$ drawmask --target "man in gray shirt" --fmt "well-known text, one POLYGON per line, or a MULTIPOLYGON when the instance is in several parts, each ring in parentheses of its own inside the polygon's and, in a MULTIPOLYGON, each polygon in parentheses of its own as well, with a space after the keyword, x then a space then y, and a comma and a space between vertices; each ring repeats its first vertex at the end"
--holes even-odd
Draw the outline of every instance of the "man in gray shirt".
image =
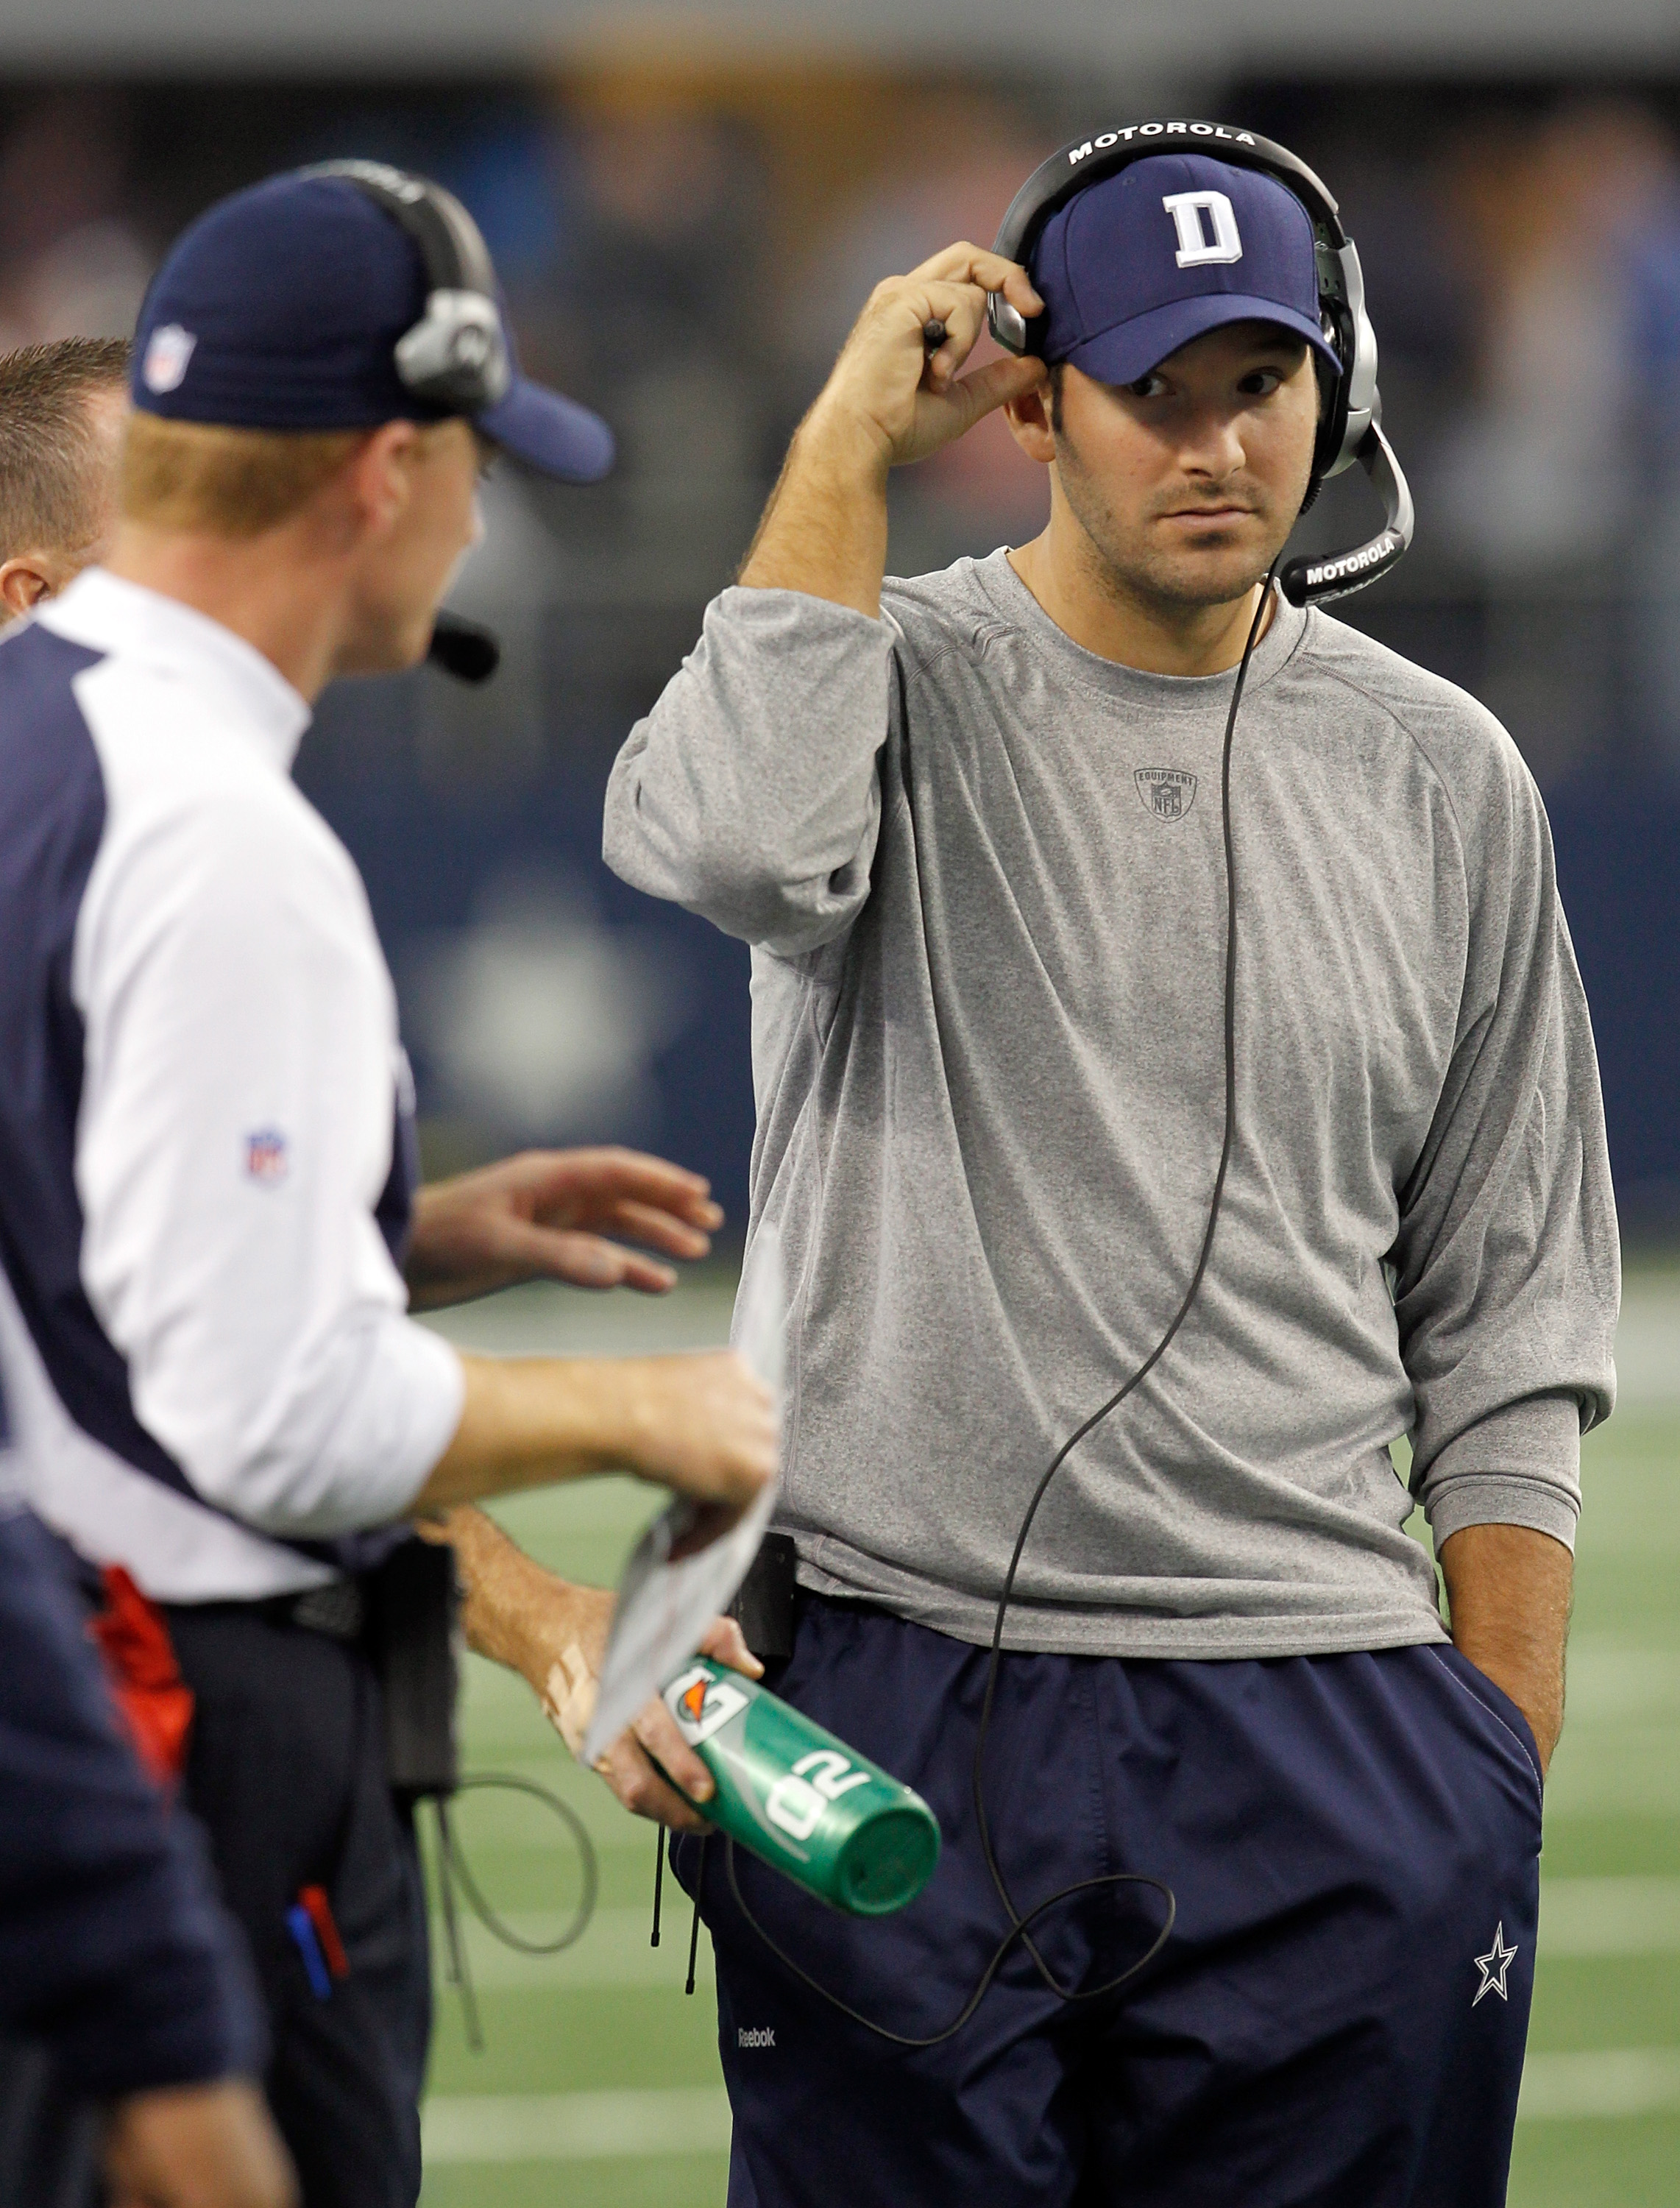
POLYGON ((1323 333, 1312 219, 1280 181, 1196 153, 1138 159, 1066 199, 1017 266, 963 243, 876 291, 795 443, 740 582, 710 608, 699 645, 621 754, 607 799, 609 863, 753 945, 755 1221, 779 1224, 792 1283, 783 1503, 802 1587, 793 1659, 771 1684, 927 1795, 947 1839, 933 1886, 888 1924, 830 1918, 751 1863, 679 1857, 713 1925, 735 2131, 731 2208, 881 2201, 1474 2205, 1503 2199, 1533 1975, 1541 1779, 1559 1729, 1581 1431, 1611 1411, 1617 1252, 1594 1051, 1539 795, 1508 735, 1470 698, 1322 614, 1287 604, 1267 579, 1315 477, 1316 427, 1348 363, 1323 333), (1004 405, 1018 444, 1049 470, 1051 521, 1034 543, 909 582, 885 582, 887 477, 1004 405), (1041 326, 1040 352, 958 376, 992 292, 1041 326), (1009 1578, 1028 1506, 1055 1454, 1149 1359, 1198 1278, 1184 1323, 1140 1384, 1065 1456, 1009 1578), (1105 1995, 1161 1928, 1162 1894, 1120 1874, 1170 1885, 1178 1917, 1149 1972, 1105 1995), (1416 1499, 1429 1515, 1452 1609, 1449 1637, 1428 1554, 1402 1530, 1416 1499), (1001 1941, 1002 1968, 969 2022, 947 2031, 1001 1941), (1389 1449, 1411 1438, 1410 1492, 1389 1449))

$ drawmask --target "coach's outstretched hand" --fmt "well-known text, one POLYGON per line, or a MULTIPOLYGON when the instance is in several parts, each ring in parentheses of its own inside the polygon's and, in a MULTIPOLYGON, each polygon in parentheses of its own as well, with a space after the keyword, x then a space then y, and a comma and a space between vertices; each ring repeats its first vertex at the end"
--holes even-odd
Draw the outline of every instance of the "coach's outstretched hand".
POLYGON ((959 375, 984 327, 988 292, 999 291, 1028 319, 1043 307, 1023 267, 966 243, 959 242, 909 273, 875 286, 825 385, 798 431, 739 579, 743 586, 799 590, 877 616, 886 551, 886 477, 891 467, 919 461, 963 434, 984 416, 1041 384, 1046 369, 1036 357, 1005 357, 959 375), (930 345, 927 333, 933 324, 943 325, 943 339, 930 345))
POLYGON ((723 1216, 705 1178, 663 1160, 616 1146, 573 1150, 531 1151, 424 1186, 417 1193, 405 1274, 414 1309, 463 1302, 521 1281, 549 1278, 592 1290, 627 1287, 653 1294, 668 1291, 677 1279, 674 1270, 641 1251, 690 1262, 705 1257, 723 1216))
MULTIPOLYGON (((539 1566, 480 1511, 464 1508, 420 1527, 426 1539, 447 1541, 455 1547, 466 1593, 462 1626, 471 1647, 525 1676, 573 1755, 579 1753, 593 1712, 615 1599, 610 1591, 571 1584, 539 1566)), ((698 1832, 708 1829, 692 1803, 708 1800, 715 1790, 710 1773, 684 1741, 663 1702, 655 1698, 595 1767, 627 1809, 675 1829, 698 1832)), ((747 1649, 735 1619, 718 1618, 702 1641, 700 1653, 757 1678, 764 1668, 747 1649)))
POLYGON ((705 1508, 697 1547, 725 1532, 776 1473, 779 1421, 772 1394, 735 1351, 722 1350, 637 1359, 501 1359, 462 1355, 463 1403, 455 1434, 408 1508, 419 1517, 466 1503, 605 1472, 627 1471, 669 1487, 705 1508))

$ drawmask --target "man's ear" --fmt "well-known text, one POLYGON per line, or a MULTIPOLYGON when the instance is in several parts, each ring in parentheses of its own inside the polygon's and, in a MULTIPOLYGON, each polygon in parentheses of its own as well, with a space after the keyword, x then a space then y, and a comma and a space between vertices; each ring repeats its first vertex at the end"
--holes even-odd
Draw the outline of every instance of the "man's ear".
POLYGON ((0 564, 0 621, 9 621, 29 612, 38 603, 54 595, 66 579, 58 573, 60 564, 47 553, 33 551, 13 557, 0 564))
POLYGON ((359 522, 376 535, 387 534, 398 522, 411 495, 414 471, 420 458, 421 432, 414 423, 399 420, 385 423, 369 435, 349 463, 344 480, 359 522))
POLYGON ((1056 457, 1056 438, 1051 418, 1052 392, 1047 378, 1034 389, 1006 403, 1003 410, 1016 442, 1030 459, 1048 465, 1056 457))

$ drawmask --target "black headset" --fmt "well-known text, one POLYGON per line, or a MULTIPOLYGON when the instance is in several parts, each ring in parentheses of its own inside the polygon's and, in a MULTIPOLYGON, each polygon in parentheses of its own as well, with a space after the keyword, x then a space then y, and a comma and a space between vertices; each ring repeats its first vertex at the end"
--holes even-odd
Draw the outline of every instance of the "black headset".
POLYGON ((396 343, 393 357, 397 373, 406 390, 423 401, 471 416, 494 405, 508 391, 512 373, 492 259, 474 220, 456 197, 431 181, 381 163, 352 159, 316 165, 303 173, 348 181, 397 221, 416 244, 423 258, 428 288, 423 315, 396 343))
MULTIPOLYGON (((1341 225, 1336 201, 1313 171, 1282 146, 1235 126, 1203 121, 1149 121, 1127 124, 1068 143, 1041 165, 1018 191, 1005 215, 993 249, 1000 256, 1023 264, 1047 218, 1079 191, 1139 159, 1167 152, 1197 152, 1270 176, 1302 203, 1313 225, 1319 306, 1324 334, 1341 366, 1340 376, 1321 378, 1326 388, 1303 513, 1312 504, 1323 481, 1358 461, 1384 504, 1385 527, 1364 544, 1319 559, 1297 558, 1281 570, 1284 595, 1296 605, 1342 597, 1372 582, 1396 564, 1411 543, 1415 525, 1412 498, 1400 465, 1382 431, 1376 336, 1365 307, 1363 275, 1356 248, 1341 225)), ((988 326, 999 345, 1017 355, 1037 351, 1042 344, 1042 316, 1028 321, 999 292, 988 303, 988 326)))

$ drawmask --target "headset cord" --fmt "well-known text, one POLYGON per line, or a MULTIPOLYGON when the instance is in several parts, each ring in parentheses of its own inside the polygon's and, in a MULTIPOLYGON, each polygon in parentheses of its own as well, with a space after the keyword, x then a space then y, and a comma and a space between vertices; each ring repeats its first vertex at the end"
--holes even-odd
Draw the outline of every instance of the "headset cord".
POLYGON ((1226 911, 1223 1011, 1224 1107, 1221 1146, 1203 1239, 1191 1278, 1174 1315, 1151 1351, 1120 1386, 1063 1443, 1037 1483, 1020 1525, 994 1620, 972 1773, 972 1797, 984 1862, 1011 1924, 958 2015, 939 2032, 919 2037, 892 2031, 850 2007, 792 1959, 754 1917, 740 1890, 734 1841, 726 1842, 725 1867, 733 1898, 752 1930, 798 1979, 849 2019, 884 2039, 909 2049, 927 2049, 950 2038, 971 2019, 1015 1941, 1022 1943, 1048 1991, 1068 2006, 1112 1997, 1155 1959, 1170 1937, 1176 1918, 1177 1899, 1165 1881, 1144 1874, 1113 1872, 1073 1882, 1022 1913, 1017 1909, 997 1857, 984 1800, 984 1755, 996 1699, 1005 1623, 1027 1541, 1040 1507, 1056 1474, 1076 1447, 1126 1401, 1164 1357, 1195 1303, 1209 1267, 1237 1133, 1236 1034, 1237 882, 1231 801, 1231 776, 1234 730, 1253 653, 1274 595, 1276 561, 1267 572, 1236 674, 1223 735, 1221 786, 1226 911), (1117 1976, 1090 1989, 1065 1988, 1056 1977, 1031 1935, 1030 1927, 1053 1907, 1082 1893, 1131 1883, 1151 1888, 1165 1899, 1166 1920, 1147 1951, 1117 1976))
POLYGON ((546 1805, 567 1827, 577 1846, 581 1870, 580 1897, 570 1922, 555 1940, 533 1941, 515 1931, 489 1903, 471 1869, 450 1818, 447 1797, 434 1796, 440 1905, 445 1930, 447 1976, 460 1995, 467 2045, 474 2053, 483 2051, 478 2009, 456 1904, 457 1886, 484 1929, 504 1946, 532 1958, 555 1955, 578 1942, 593 1917, 598 1891, 598 1867, 595 1848, 581 1818, 561 1797, 533 1781, 516 1775, 489 1773, 461 1778, 455 1791, 502 1790, 525 1793, 546 1805))

